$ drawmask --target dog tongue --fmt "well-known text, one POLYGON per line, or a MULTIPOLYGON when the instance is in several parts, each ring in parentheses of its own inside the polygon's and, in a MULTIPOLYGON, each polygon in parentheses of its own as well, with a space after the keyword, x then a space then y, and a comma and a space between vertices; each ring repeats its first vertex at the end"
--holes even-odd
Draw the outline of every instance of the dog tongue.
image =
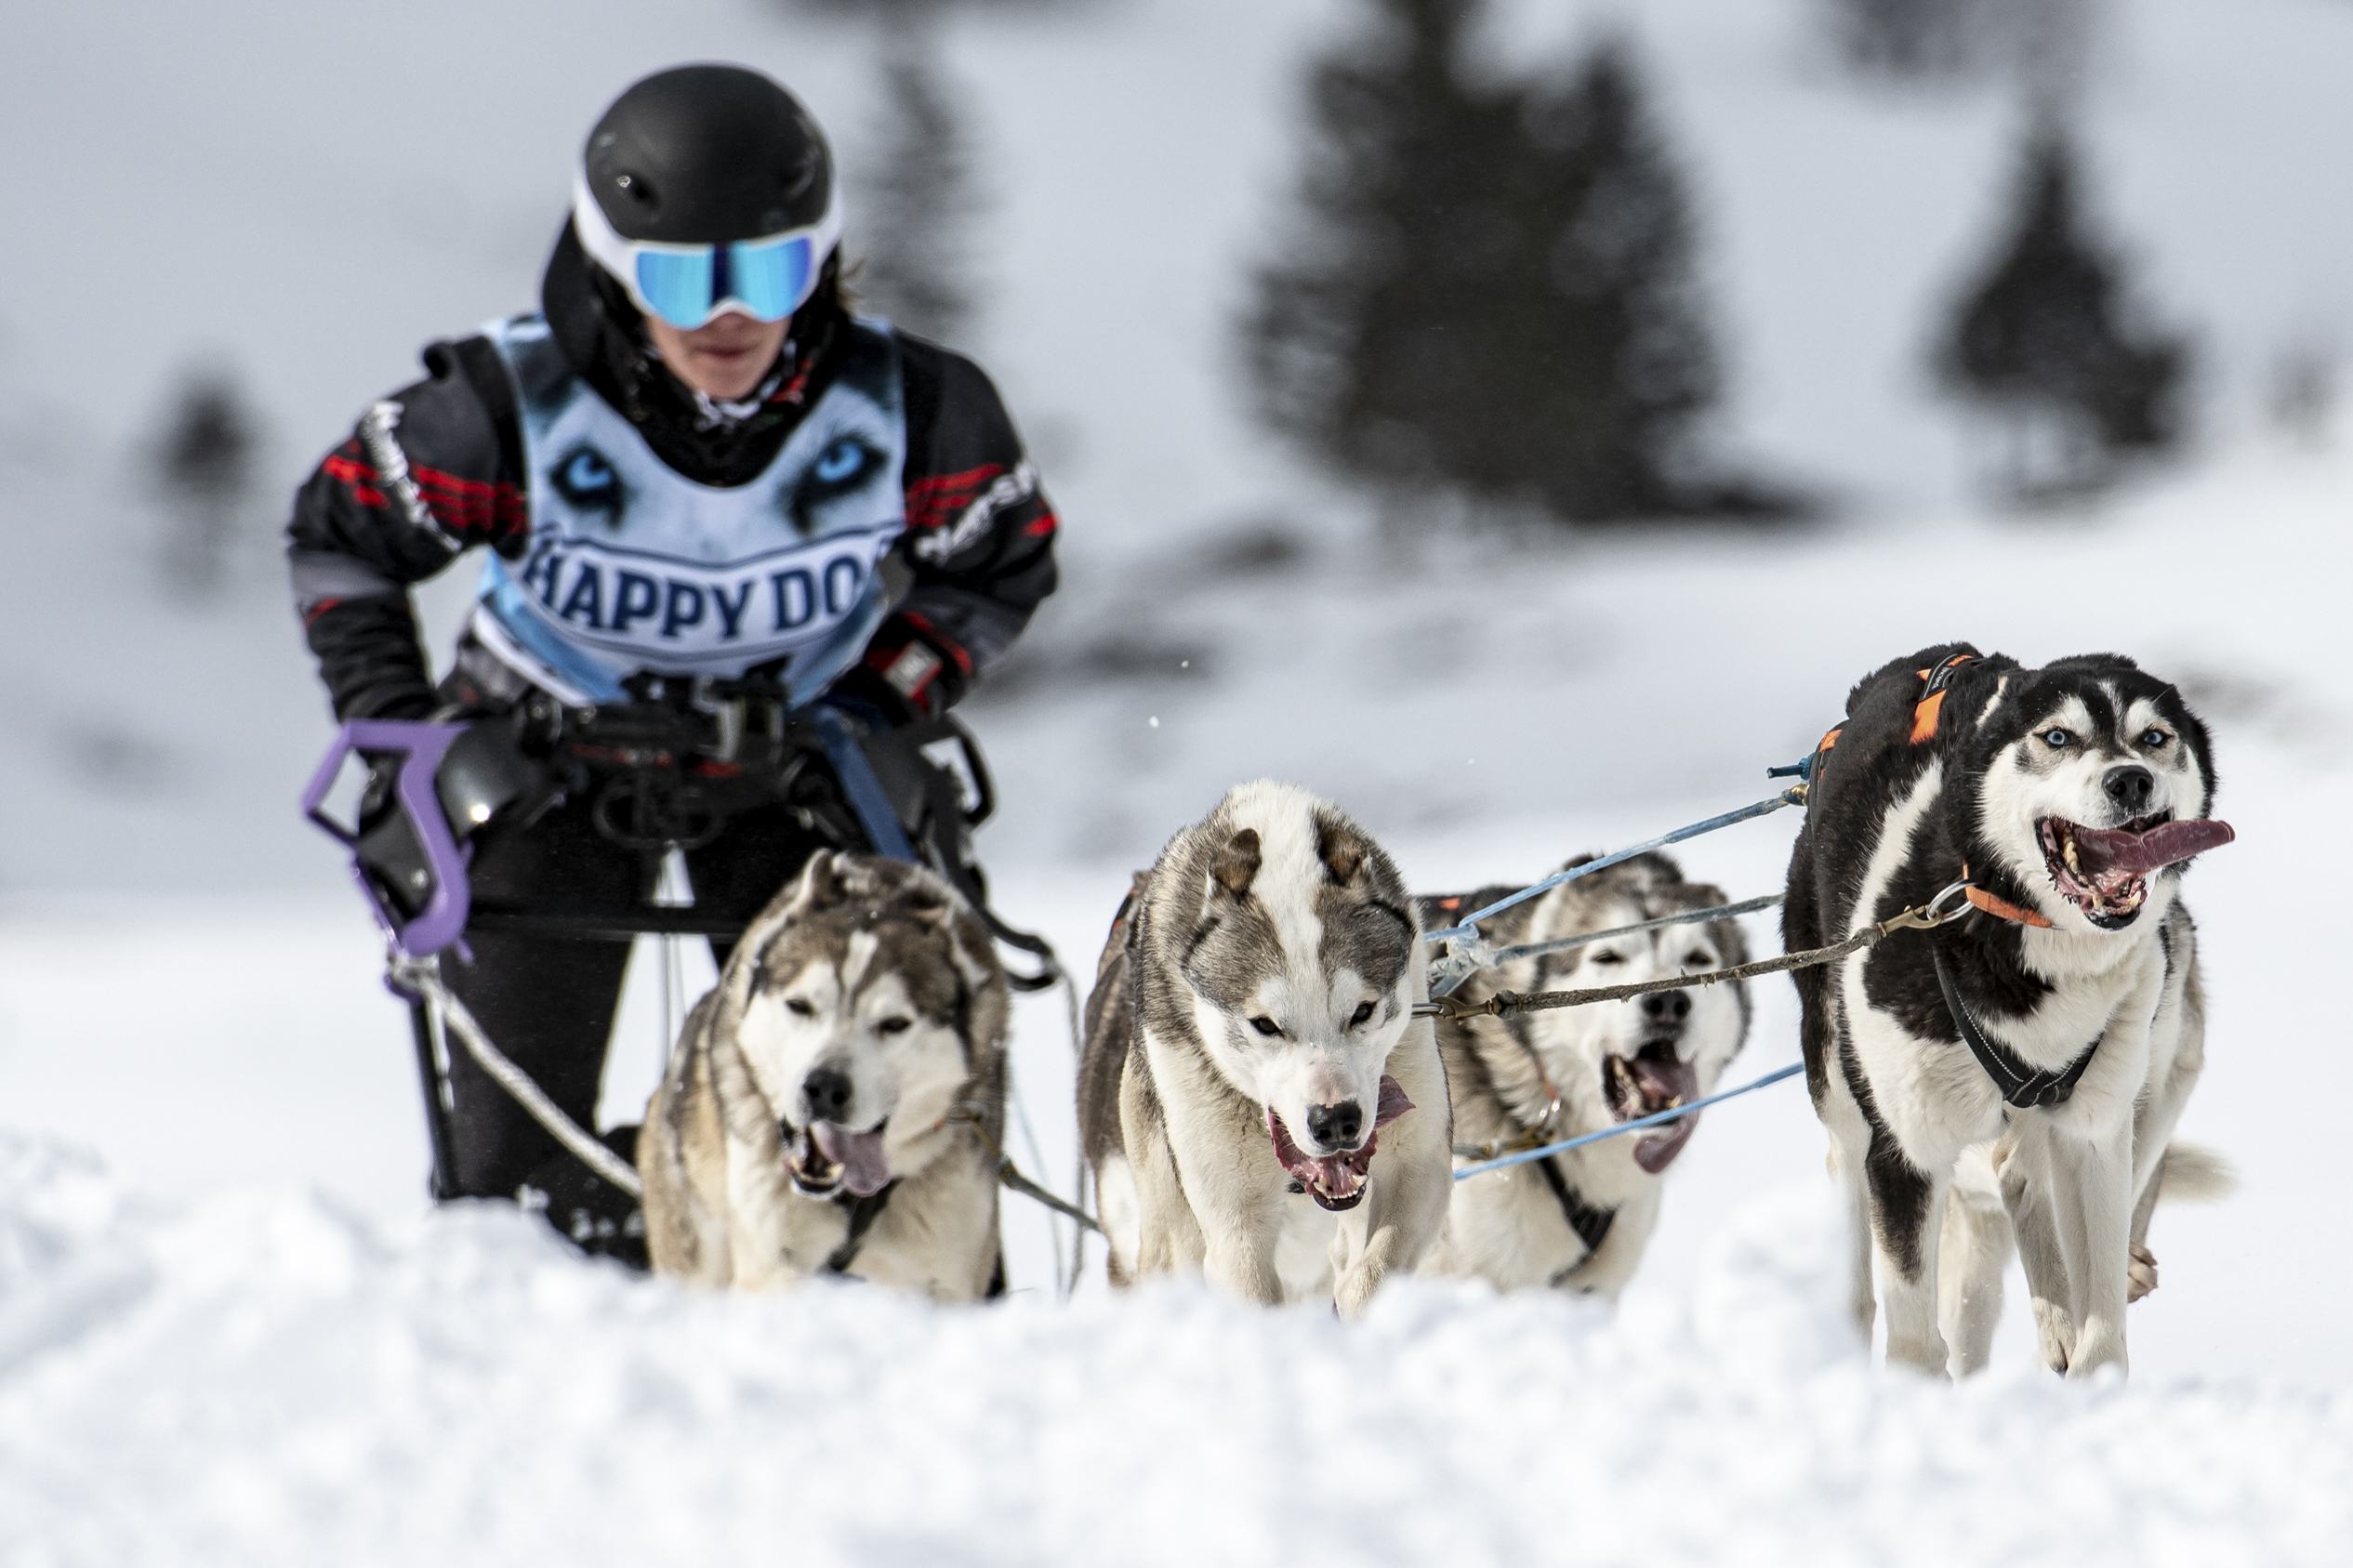
POLYGON ((811 1129, 812 1137, 826 1158, 843 1166, 843 1184, 851 1193, 863 1198, 879 1191, 891 1179, 882 1129, 857 1133, 828 1122, 816 1122, 811 1129))
POLYGON ((1355 1151, 1319 1158, 1308 1156, 1299 1148, 1280 1118, 1271 1108, 1267 1111, 1268 1129, 1279 1165, 1292 1177, 1303 1183, 1319 1183, 1329 1196, 1344 1197, 1359 1187, 1377 1146, 1378 1131, 1415 1107, 1397 1081, 1385 1074, 1380 1081, 1374 1133, 1355 1151))
MULTIPOLYGON (((1630 1064, 1632 1073, 1646 1101, 1665 1109, 1669 1100, 1685 1104, 1699 1096, 1697 1068, 1677 1059, 1670 1065, 1646 1057, 1636 1057, 1630 1064)), ((1695 1130, 1699 1115, 1695 1113, 1661 1126, 1658 1131, 1639 1138, 1633 1153, 1639 1166, 1656 1176, 1675 1159, 1695 1130)))
POLYGON ((1672 1164, 1696 1129, 1701 1113, 1694 1113, 1662 1126, 1659 1131, 1638 1139, 1633 1153, 1637 1164, 1648 1174, 1659 1175, 1672 1164))
POLYGON ((2227 824, 2211 818, 2171 821, 2138 834, 2123 829, 2098 830, 2078 827, 2073 833, 2080 865, 2089 874, 2124 873, 2138 874, 2154 871, 2235 840, 2235 834, 2227 824))

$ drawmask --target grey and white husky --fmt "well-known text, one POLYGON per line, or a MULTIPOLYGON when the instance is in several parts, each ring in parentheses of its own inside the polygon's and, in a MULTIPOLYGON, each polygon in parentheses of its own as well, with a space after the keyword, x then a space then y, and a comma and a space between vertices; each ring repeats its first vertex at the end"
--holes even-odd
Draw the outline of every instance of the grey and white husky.
POLYGON ((1010 995, 985 927, 953 889, 924 868, 877 857, 820 852, 749 928, 732 954, 719 984, 693 1010, 646 1114, 637 1153, 654 1270, 719 1287, 771 1287, 823 1272, 853 1275, 953 1302, 975 1300, 1000 1280, 996 1148, 1002 1148, 1010 995))
MULTIPOLYGON (((1735 982, 1655 993, 1623 1001, 1524 1014, 1443 1021, 1438 1035, 1455 1107, 1456 1139, 1461 1161, 1574 1138, 1690 1101, 1711 1093, 1745 1040, 1752 1010, 1745 982, 1735 982)), ((1639 1265, 1660 1212, 1664 1173, 1695 1133, 1699 1114, 1457 1183, 1446 1232, 1423 1271, 1483 1278, 1503 1289, 1548 1285, 1615 1298, 1639 1265)), ((1571 881, 1483 922, 1480 933, 1497 948, 1599 937, 1479 972, 1455 994, 1474 1002, 1505 989, 1523 992, 1615 985, 1701 972, 1747 961, 1746 942, 1736 921, 1725 919, 1622 932, 1658 918, 1725 904, 1720 888, 1687 882, 1672 858, 1650 852, 1571 881)), ((1499 888, 1456 898, 1422 901, 1424 921, 1448 925, 1512 890, 1499 888)))
POLYGON ((1235 788, 1205 820, 1177 833, 1136 886, 1115 925, 1091 1000, 1078 1089, 1082 1143, 1109 1244, 1112 1282, 1195 1271, 1246 1298, 1268 1304, 1324 1298, 1353 1316, 1390 1272, 1413 1269, 1442 1227, 1448 1199, 1450 1120, 1444 1075, 1431 1024, 1412 1011, 1427 996, 1423 944, 1410 899, 1391 860, 1339 810, 1295 787, 1262 781, 1235 788))
POLYGON ((2188 860, 2232 837, 2210 814, 2214 777, 2207 731, 2175 688, 2117 654, 2085 655, 2035 669, 1960 643, 1923 650, 1868 676, 1848 697, 1846 720, 1818 749, 1804 826, 1791 862, 1783 934, 1791 950, 1832 943, 1966 882, 1969 907, 1936 930, 1902 932, 1822 968, 1796 971, 1807 1076, 1853 1215, 1852 1309, 1865 1333, 1884 1306, 1889 1361, 1937 1373, 1982 1364, 2005 1254, 2003 1217, 2014 1224, 2046 1358, 2073 1377, 2127 1361, 2124 1306, 2155 1281, 2145 1241, 2149 1207, 2176 1173, 2214 1185, 2212 1156, 2184 1149, 2177 1173, 2172 1130, 2203 1060, 2203 1015, 2193 929, 2178 897, 2188 860), (1947 1219, 1957 1179, 1964 1212, 1947 1219))

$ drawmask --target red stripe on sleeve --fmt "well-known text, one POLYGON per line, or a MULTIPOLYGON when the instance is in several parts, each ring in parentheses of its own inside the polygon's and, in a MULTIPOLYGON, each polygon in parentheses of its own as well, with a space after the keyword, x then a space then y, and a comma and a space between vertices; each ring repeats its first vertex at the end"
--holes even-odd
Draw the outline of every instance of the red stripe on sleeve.
POLYGON ((951 656, 964 675, 969 678, 972 674, 973 665, 970 654, 958 643, 941 633, 928 618, 916 612, 901 612, 902 618, 911 626, 919 631, 930 643, 951 656))

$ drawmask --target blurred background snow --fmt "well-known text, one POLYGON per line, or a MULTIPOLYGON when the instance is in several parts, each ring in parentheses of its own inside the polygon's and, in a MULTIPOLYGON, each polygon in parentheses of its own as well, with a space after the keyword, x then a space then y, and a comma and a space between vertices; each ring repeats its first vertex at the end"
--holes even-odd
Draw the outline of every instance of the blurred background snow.
MULTIPOLYGON (((1339 799, 1434 889, 1514 877, 1751 799, 1833 718, 1853 679, 1914 646, 1963 636, 2029 660, 2116 647, 2184 684, 2214 722, 2236 848, 2201 865, 2188 891, 2210 942, 2213 1065, 2184 1131, 2226 1148, 2248 1179, 2232 1204, 2158 1220, 2165 1285, 2133 1324, 2139 1369, 2353 1381, 2331 1292, 2343 1283, 2324 1210, 2353 1056, 2317 902, 2346 879, 2346 697, 2334 679, 2353 471, 2334 393, 2353 330, 2352 4, 2329 0, 1694 0, 1440 6, 1396 0, 1092 0, 854 5, 759 0, 169 7, 92 0, 12 15, 0 83, 11 212, 0 242, 0 522, 17 586, 0 630, 0 1124, 67 1134, 157 1188, 309 1182, 377 1214, 416 1207, 424 1157, 402 1013, 375 987, 371 927, 294 797, 332 730, 283 589, 276 538, 294 485, 430 340, 532 305, 585 127, 637 75, 697 58, 759 65, 807 98, 854 178, 851 251, 890 240, 866 285, 988 366, 1030 440, 1064 520, 1064 587, 968 715, 992 753, 1004 806, 981 840, 1008 918, 1045 929, 1083 970, 1131 868, 1236 781, 1275 773, 1339 799), (1576 379, 1563 361, 1411 359, 1417 341, 1488 342, 1500 300, 1530 323, 1615 288, 1669 321, 1665 390, 1606 383, 1649 435, 1619 492, 1554 463, 1542 439, 1466 456, 1462 423, 1417 425, 1419 388, 1534 388, 1487 411, 1500 429, 1576 379), (1425 222, 1355 190, 1311 212, 1302 183, 1335 150, 1316 72, 1411 74, 1374 41, 1418 17, 1454 54, 1421 108, 1512 170, 1543 245, 1474 244, 1480 217, 1420 184, 1425 222), (2073 234, 2115 289, 2102 349, 1976 357, 1976 382, 1939 376, 1964 324, 2034 317, 2035 172, 2064 165, 2073 234), (1638 221, 1572 203, 1609 104, 1632 102, 1638 221), (1367 256, 1426 288, 1403 310, 1365 280, 1367 256), (2077 402, 2001 400, 2041 364, 2077 402)), ((1785 1087, 1713 1113, 1685 1158, 1629 1322, 1684 1310, 1701 1250, 1737 1198, 1818 1173, 1822 1144, 1801 1096, 1785 1087)), ((1068 1046, 1052 1003, 1024 1005, 1020 1063, 1050 1171, 1068 1179, 1068 1046)), ((1742 897, 1778 887, 1787 817, 1690 847, 1685 863, 1742 897)), ((635 1119, 662 1044, 640 987, 607 1078, 607 1119, 635 1119)), ((1768 984, 1740 1079, 1796 1056, 1790 997, 1768 984)), ((427 590, 438 656, 474 581, 463 563, 427 590)), ((1016 1283, 1043 1289, 1043 1229, 1013 1205, 1016 1283)), ((1375 136, 1355 155, 1412 162, 1375 136)))

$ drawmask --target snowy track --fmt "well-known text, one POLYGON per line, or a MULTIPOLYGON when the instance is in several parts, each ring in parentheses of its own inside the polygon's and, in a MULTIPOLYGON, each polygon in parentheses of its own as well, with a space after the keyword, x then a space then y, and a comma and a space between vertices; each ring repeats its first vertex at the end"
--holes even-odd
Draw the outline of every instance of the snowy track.
POLYGON ((2353 1400, 2247 1384, 2069 1387, 2020 1372, 1954 1390, 1872 1373, 1835 1318, 1833 1219, 1819 1191, 1772 1194, 1735 1218, 1712 1245, 1689 1314, 1640 1331, 1576 1303, 1408 1283, 1353 1329, 1316 1311, 1255 1311, 1192 1288, 1127 1298, 942 1311, 852 1285, 769 1299, 701 1298, 577 1261, 511 1210, 454 1213, 388 1232, 314 1199, 224 1196, 173 1209, 124 1193, 88 1157, 11 1135, 0 1140, 0 1563, 572 1564, 766 1561, 833 1565, 1071 1562, 2165 1564, 2340 1562, 2353 1522, 2353 1400))

